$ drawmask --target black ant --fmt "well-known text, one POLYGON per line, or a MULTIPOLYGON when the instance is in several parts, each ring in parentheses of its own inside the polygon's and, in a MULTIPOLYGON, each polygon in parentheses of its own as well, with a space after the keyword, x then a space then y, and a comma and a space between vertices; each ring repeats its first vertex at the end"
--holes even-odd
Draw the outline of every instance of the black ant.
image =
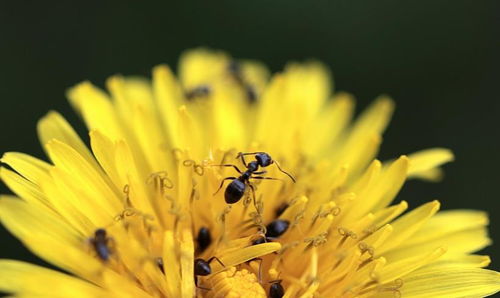
POLYGON ((105 229, 101 228, 98 228, 94 233, 94 237, 90 238, 89 240, 97 254, 99 258, 103 261, 108 261, 111 253, 109 248, 108 245, 111 239, 107 237, 107 233, 105 229))
POLYGON ((282 280, 275 280, 270 282, 271 284, 269 291, 269 297, 272 298, 280 298, 284 296, 284 289, 282 285, 281 284, 282 280))
POLYGON ((196 287, 206 290, 210 290, 210 289, 198 286, 198 276, 206 276, 211 274, 212 270, 210 264, 213 260, 216 260, 221 266, 225 267, 225 266, 217 257, 213 256, 209 260, 205 261, 204 259, 199 258, 195 259, 194 264, 194 269, 195 283, 196 287))
POLYGON ((186 91, 185 95, 188 100, 191 100, 198 97, 206 97, 210 95, 212 90, 211 90, 210 86, 206 85, 200 85, 193 88, 188 91, 186 91))
POLYGON ((211 234, 209 229, 205 227, 201 227, 199 230, 196 240, 198 245, 198 250, 200 253, 204 251, 205 249, 209 247, 212 241, 212 239, 211 234))
POLYGON ((155 259, 157 267, 158 267, 163 274, 165 274, 164 265, 163 258, 159 257, 155 259))
POLYGON ((255 89, 248 83, 244 80, 244 78, 241 67, 240 63, 239 63, 235 60, 231 60, 228 65, 228 70, 231 75, 238 84, 243 88, 244 88, 249 102, 252 103, 256 101, 257 99, 257 95, 255 89))
POLYGON ((214 195, 223 187, 224 181, 229 180, 233 180, 227 187, 225 191, 225 201, 229 204, 233 204, 239 201, 243 196, 247 186, 251 188, 254 198, 255 203, 255 189, 249 182, 250 179, 256 179, 279 180, 275 178, 259 176, 252 176, 255 175, 261 175, 266 173, 266 171, 258 171, 259 167, 266 167, 274 163, 281 172, 285 174, 295 183, 295 179, 288 173, 281 169, 277 161, 273 160, 270 155, 264 152, 259 152, 245 153, 239 152, 236 158, 240 158, 247 170, 243 173, 236 165, 228 164, 218 165, 216 166, 232 167, 241 174, 239 177, 227 177, 223 179, 218 190, 216 191, 214 195), (254 155, 256 159, 247 164, 244 158, 247 155, 254 155))
POLYGON ((289 226, 290 222, 286 220, 285 220, 278 219, 273 221, 266 226, 266 235, 265 233, 266 238, 277 238, 279 237, 286 232, 289 226))
POLYGON ((257 245, 269 242, 276 239, 282 235, 286 232, 289 226, 289 221, 285 220, 278 219, 273 221, 266 226, 266 231, 265 235, 261 235, 264 237, 260 237, 252 241, 252 245, 257 245))
POLYGON ((259 237, 252 241, 252 245, 256 245, 263 244, 269 242, 271 242, 271 239, 269 239, 266 237, 259 237))
POLYGON ((275 209, 275 214, 276 218, 277 218, 283 214, 289 206, 289 204, 285 202, 279 206, 275 209))

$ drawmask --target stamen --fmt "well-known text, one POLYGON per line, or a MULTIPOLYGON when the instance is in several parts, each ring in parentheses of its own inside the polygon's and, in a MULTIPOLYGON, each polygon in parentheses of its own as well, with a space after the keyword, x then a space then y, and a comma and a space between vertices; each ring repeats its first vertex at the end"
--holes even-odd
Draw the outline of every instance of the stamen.
POLYGON ((168 174, 165 170, 160 172, 156 172, 151 174, 148 178, 146 182, 148 184, 153 184, 154 188, 160 190, 162 194, 168 189, 172 189, 174 186, 172 181, 168 178, 168 174))
POLYGON ((127 202, 129 200, 130 188, 129 184, 125 184, 123 190, 122 190, 126 197, 127 202))
POLYGON ((197 175, 202 176, 203 176, 204 172, 204 168, 203 166, 196 163, 196 161, 189 159, 183 161, 183 165, 187 167, 193 167, 193 170, 197 175))
POLYGON ((338 230, 338 232, 342 237, 337 246, 337 249, 339 249, 345 242, 348 238, 357 239, 357 235, 354 232, 341 227, 339 227, 338 230))
POLYGON ((359 248, 363 254, 366 252, 372 257, 374 256, 374 248, 371 246, 370 246, 364 242, 360 242, 358 245, 359 248))
POLYGON ((294 216, 293 220, 290 225, 290 228, 293 228, 299 224, 300 222, 304 217, 305 211, 306 210, 305 208, 296 213, 295 218, 294 216))
POLYGON ((176 161, 180 161, 182 159, 183 151, 181 149, 177 148, 173 148, 172 150, 172 154, 174 158, 176 161))
POLYGON ((401 297, 401 291, 399 290, 403 285, 403 280, 401 279, 398 279, 394 280, 393 284, 387 284, 383 286, 378 290, 381 292, 393 292, 394 296, 398 298, 401 297))
POLYGON ((138 213, 139 211, 133 208, 126 208, 119 214, 114 217, 114 221, 119 222, 117 221, 122 221, 127 217, 133 216, 134 215, 138 213))
POLYGON ((374 257, 374 248, 371 246, 370 246, 364 242, 360 242, 358 245, 358 247, 360 250, 362 254, 360 258, 360 260, 363 260, 358 267, 358 271, 359 270, 368 264, 373 261, 374 257), (368 253, 368 255, 365 255, 365 253, 368 253), (364 261, 363 259, 364 257, 364 261))
POLYGON ((300 219, 302 219, 305 211, 308 200, 306 196, 300 196, 291 201, 289 206, 280 217, 280 219, 287 220, 291 222, 291 227, 293 227, 298 224, 300 219))
POLYGON ((255 224, 254 225, 258 227, 260 233, 264 234, 265 235, 267 231, 267 229, 263 221, 261 214, 258 212, 252 212, 248 215, 251 217, 251 221, 255 224))
POLYGON ((225 151, 223 155, 220 163, 218 164, 225 164, 228 157, 235 155, 235 154, 237 150, 233 148, 234 149, 231 149, 227 151, 225 151))
POLYGON ((192 188, 190 196, 190 202, 193 202, 194 200, 198 200, 200 199, 200 195, 198 191, 196 189, 197 182, 193 179, 192 184, 192 188))
POLYGON ((363 239, 369 236, 375 232, 376 232, 378 228, 376 225, 372 225, 366 228, 362 231, 363 233, 362 239, 363 239))
POLYGON ((329 215, 335 216, 339 214, 340 210, 340 209, 336 204, 335 202, 331 201, 325 204, 324 204, 319 207, 317 212, 313 215, 311 223, 311 228, 312 228, 318 219, 327 217, 329 215))
POLYGON ((321 245, 327 242, 327 240, 328 232, 324 232, 318 235, 319 236, 304 239, 304 242, 308 243, 308 247, 307 245, 306 249, 313 247, 316 247, 321 245))
POLYGON ((218 241, 223 243, 226 237, 226 215, 229 214, 232 208, 232 206, 231 205, 227 205, 222 212, 217 218, 221 225, 221 233, 220 237, 218 241))

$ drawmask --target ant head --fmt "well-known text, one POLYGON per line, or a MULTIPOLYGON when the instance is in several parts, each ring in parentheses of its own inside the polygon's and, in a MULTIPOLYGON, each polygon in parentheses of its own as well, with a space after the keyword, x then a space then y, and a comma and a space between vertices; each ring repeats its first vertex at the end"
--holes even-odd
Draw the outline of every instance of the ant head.
POLYGON ((160 257, 159 257, 155 259, 156 264, 159 270, 164 274, 165 274, 164 267, 164 263, 162 258, 160 257))
POLYGON ((231 61, 230 59, 228 66, 227 66, 229 71, 234 74, 236 74, 240 72, 241 70, 241 66, 239 62, 233 59, 231 61))
POLYGON ((286 210, 289 206, 290 205, 286 202, 284 202, 275 209, 275 214, 276 218, 280 217, 286 210))
POLYGON ((282 280, 275 280, 270 282, 271 284, 269 291, 269 297, 272 298, 280 298, 284 296, 284 293, 285 291, 282 285, 281 284, 282 280))
POLYGON ((269 223, 266 227, 266 237, 272 238, 276 238, 279 237, 284 234, 287 230, 290 224, 291 223, 287 220, 277 219, 269 223))
POLYGON ((201 252, 205 250, 211 244, 212 240, 211 234, 209 229, 206 227, 201 227, 199 230, 196 241, 197 241, 198 247, 198 248, 201 252))
POLYGON ((263 234, 262 236, 252 241, 252 245, 257 245, 265 243, 270 242, 269 238, 268 240, 263 234))
POLYGON ((196 259, 195 262, 194 271, 195 275, 205 276, 211 274, 211 269, 210 264, 206 261, 202 259, 196 259))
POLYGON ((102 228, 100 228, 96 230, 94 234, 96 238, 101 238, 99 237, 105 238, 106 236, 106 230, 102 228))
POLYGON ((265 167, 269 166, 270 165, 274 162, 269 154, 263 152, 255 155, 256 160, 259 162, 260 166, 265 167))

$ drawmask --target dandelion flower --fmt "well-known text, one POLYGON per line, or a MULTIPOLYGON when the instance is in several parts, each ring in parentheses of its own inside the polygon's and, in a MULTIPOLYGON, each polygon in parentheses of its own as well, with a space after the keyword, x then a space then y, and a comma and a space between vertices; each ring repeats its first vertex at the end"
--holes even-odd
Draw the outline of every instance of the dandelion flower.
POLYGON ((429 149, 383 162, 376 159, 381 137, 393 110, 393 102, 383 95, 353 121, 354 100, 349 94, 335 92, 332 99, 329 73, 321 64, 314 62, 289 64, 284 71, 271 77, 264 66, 254 61, 235 61, 224 53, 199 49, 186 52, 180 61, 178 81, 166 65, 155 67, 151 79, 115 76, 106 81, 107 92, 85 81, 67 91, 70 102, 89 128, 90 144, 89 148, 60 114, 51 111, 38 124, 39 137, 50 163, 21 153, 5 153, 2 158, 1 178, 17 196, 4 195, 0 200, 0 221, 34 253, 66 272, 60 272, 13 260, 0 260, 0 290, 22 297, 391 297, 472 297, 492 295, 500 289, 499 272, 483 269, 490 261, 488 257, 473 253, 490 244, 486 229, 488 218, 484 212, 469 210, 439 211, 440 203, 433 201, 408 211, 406 201, 394 200, 406 180, 416 178, 434 181, 443 176, 439 166, 454 159, 450 150, 439 148, 429 149))

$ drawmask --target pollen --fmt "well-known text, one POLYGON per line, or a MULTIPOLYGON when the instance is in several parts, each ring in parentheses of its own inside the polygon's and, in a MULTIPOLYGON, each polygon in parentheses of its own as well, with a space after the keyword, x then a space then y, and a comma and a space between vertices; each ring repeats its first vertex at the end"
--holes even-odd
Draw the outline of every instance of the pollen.
POLYGON ((213 284, 212 290, 207 297, 257 297, 267 297, 264 289, 258 280, 256 275, 250 272, 246 269, 238 270, 234 267, 232 267, 227 270, 216 275, 210 280, 213 284))

